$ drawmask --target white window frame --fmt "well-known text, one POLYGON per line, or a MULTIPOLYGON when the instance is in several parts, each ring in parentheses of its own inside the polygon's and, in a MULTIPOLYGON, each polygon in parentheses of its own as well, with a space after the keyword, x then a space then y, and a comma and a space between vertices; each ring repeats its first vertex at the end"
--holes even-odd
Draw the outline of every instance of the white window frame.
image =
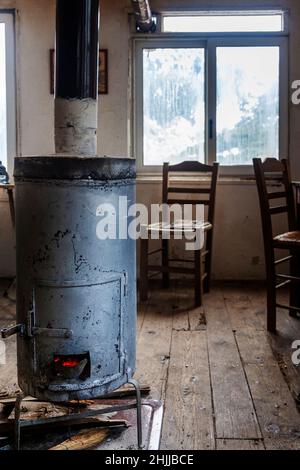
POLYGON ((16 85, 15 46, 15 17, 14 10, 0 10, 0 22, 5 24, 6 61, 6 89, 7 111, 7 170, 11 178, 13 173, 14 159, 17 154, 17 122, 16 99, 16 85))
MULTIPOLYGON (((211 85, 207 86, 206 105, 206 163, 211 164, 216 158, 216 48, 225 46, 280 46, 279 109, 279 158, 289 158, 289 144, 288 140, 289 116, 288 37, 284 32, 281 33, 267 33, 263 34, 253 33, 227 33, 217 34, 211 33, 207 34, 197 33, 162 33, 150 36, 138 35, 133 38, 133 81, 132 85, 133 89, 132 130, 131 136, 132 140, 132 153, 137 163, 137 169, 139 173, 158 173, 162 171, 162 165, 153 166, 144 165, 143 160, 143 48, 194 47, 206 47, 206 83, 211 85), (213 122, 213 138, 209 140, 208 129, 208 123, 211 118, 213 122)), ((239 165, 227 166, 221 165, 221 174, 231 176, 253 175, 252 165, 239 165)))
MULTIPOLYGON (((289 10, 285 8, 273 9, 268 9, 263 7, 248 8, 243 8, 231 7, 224 9, 224 7, 214 7, 214 9, 206 10, 202 10, 196 9, 187 11, 183 9, 179 9, 175 11, 171 9, 167 10, 167 8, 159 13, 159 20, 158 24, 161 32, 165 34, 170 34, 163 31, 163 21, 164 17, 175 16, 212 16, 216 15, 221 16, 232 16, 230 15, 239 16, 239 15, 244 16, 269 15, 267 16, 282 14, 283 27, 282 31, 278 31, 268 32, 271 34, 288 34, 289 28, 289 10)), ((241 34, 257 34, 264 33, 259 31, 257 32, 230 32, 224 34, 228 35, 241 34)), ((225 35, 221 32, 210 33, 216 35, 225 35)), ((189 32, 184 34, 190 34, 189 32)))

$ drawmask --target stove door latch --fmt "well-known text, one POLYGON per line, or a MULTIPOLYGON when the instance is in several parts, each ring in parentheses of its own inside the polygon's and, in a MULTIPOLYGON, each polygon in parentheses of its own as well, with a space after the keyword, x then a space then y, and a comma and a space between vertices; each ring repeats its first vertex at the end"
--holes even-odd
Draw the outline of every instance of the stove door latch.
POLYGON ((15 334, 19 334, 20 336, 24 336, 26 332, 26 328, 24 324, 18 324, 7 328, 1 329, 1 338, 4 339, 9 338, 9 337, 14 335, 15 334))

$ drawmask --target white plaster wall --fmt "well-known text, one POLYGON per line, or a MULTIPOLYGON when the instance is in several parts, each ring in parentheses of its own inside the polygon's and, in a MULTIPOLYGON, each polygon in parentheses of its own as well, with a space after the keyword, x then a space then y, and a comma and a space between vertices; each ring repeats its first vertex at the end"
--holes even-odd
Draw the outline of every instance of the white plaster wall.
MULTIPOLYGON (((53 97, 49 92, 49 49, 53 48, 54 40, 54 0, 0 0, 0 9, 16 9, 16 39, 17 49, 16 58, 17 80, 18 120, 18 151, 20 155, 28 155, 42 153, 52 153, 54 149, 54 114, 53 97)), ((15 272, 15 260, 14 235, 10 220, 7 196, 4 191, 0 192, 0 276, 13 276, 15 272)))
MULTIPOLYGON (((54 113, 53 98, 49 92, 49 50, 54 46, 54 18, 55 0, 0 0, 0 8, 17 8, 17 63, 18 85, 19 137, 19 153, 24 155, 53 153, 54 148, 54 113)), ((256 189, 254 185, 238 182, 228 183, 219 185, 216 215, 216 229, 214 259, 214 277, 221 279, 231 279, 242 278, 246 279, 261 278, 264 274, 261 229, 256 189)), ((131 0, 100 0, 101 8, 101 47, 109 50, 109 94, 100 96, 99 120, 98 153, 103 154, 127 156, 129 144, 128 117, 130 113, 130 105, 128 101, 129 43, 128 10, 131 0)), ((272 6, 289 8, 291 13, 290 22, 290 81, 300 78, 300 0, 253 0, 246 2, 242 0, 205 1, 201 0, 150 0, 153 10, 172 8, 209 7, 239 6, 252 8, 256 6, 268 7, 272 6)), ((9 218, 8 203, 1 201, 6 195, 0 195, 0 276, 8 276, 14 273, 14 240, 9 218)), ((294 178, 300 178, 300 160, 298 156, 300 148, 300 107, 290 105, 290 156, 294 178)), ((149 204, 155 200, 160 200, 160 184, 139 182, 137 186, 138 201, 149 204)))

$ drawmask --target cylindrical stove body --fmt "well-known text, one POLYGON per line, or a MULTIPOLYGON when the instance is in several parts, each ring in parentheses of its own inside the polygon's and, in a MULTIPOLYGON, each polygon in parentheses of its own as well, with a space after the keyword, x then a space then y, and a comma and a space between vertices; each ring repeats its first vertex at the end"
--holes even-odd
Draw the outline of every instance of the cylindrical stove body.
POLYGON ((135 241, 124 235, 124 229, 130 221, 126 213, 127 208, 135 202, 135 172, 134 161, 130 159, 100 157, 84 158, 67 156, 16 158, 15 167, 16 201, 17 275, 17 322, 24 326, 17 340, 18 354, 18 378, 20 387, 25 393, 41 400, 62 401, 73 399, 85 399, 100 396, 126 383, 135 370, 136 299, 135 241), (109 220, 107 239, 103 235, 104 220, 109 220))

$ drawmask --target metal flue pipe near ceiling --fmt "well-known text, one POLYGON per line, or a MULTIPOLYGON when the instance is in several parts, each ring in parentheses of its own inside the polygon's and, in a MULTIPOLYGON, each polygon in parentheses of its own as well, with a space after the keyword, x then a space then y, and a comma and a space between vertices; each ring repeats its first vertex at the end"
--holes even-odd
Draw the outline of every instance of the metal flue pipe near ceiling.
POLYGON ((151 32, 155 28, 155 24, 153 20, 150 5, 148 0, 132 0, 132 4, 134 9, 134 13, 136 18, 136 22, 139 29, 143 32, 151 32))

